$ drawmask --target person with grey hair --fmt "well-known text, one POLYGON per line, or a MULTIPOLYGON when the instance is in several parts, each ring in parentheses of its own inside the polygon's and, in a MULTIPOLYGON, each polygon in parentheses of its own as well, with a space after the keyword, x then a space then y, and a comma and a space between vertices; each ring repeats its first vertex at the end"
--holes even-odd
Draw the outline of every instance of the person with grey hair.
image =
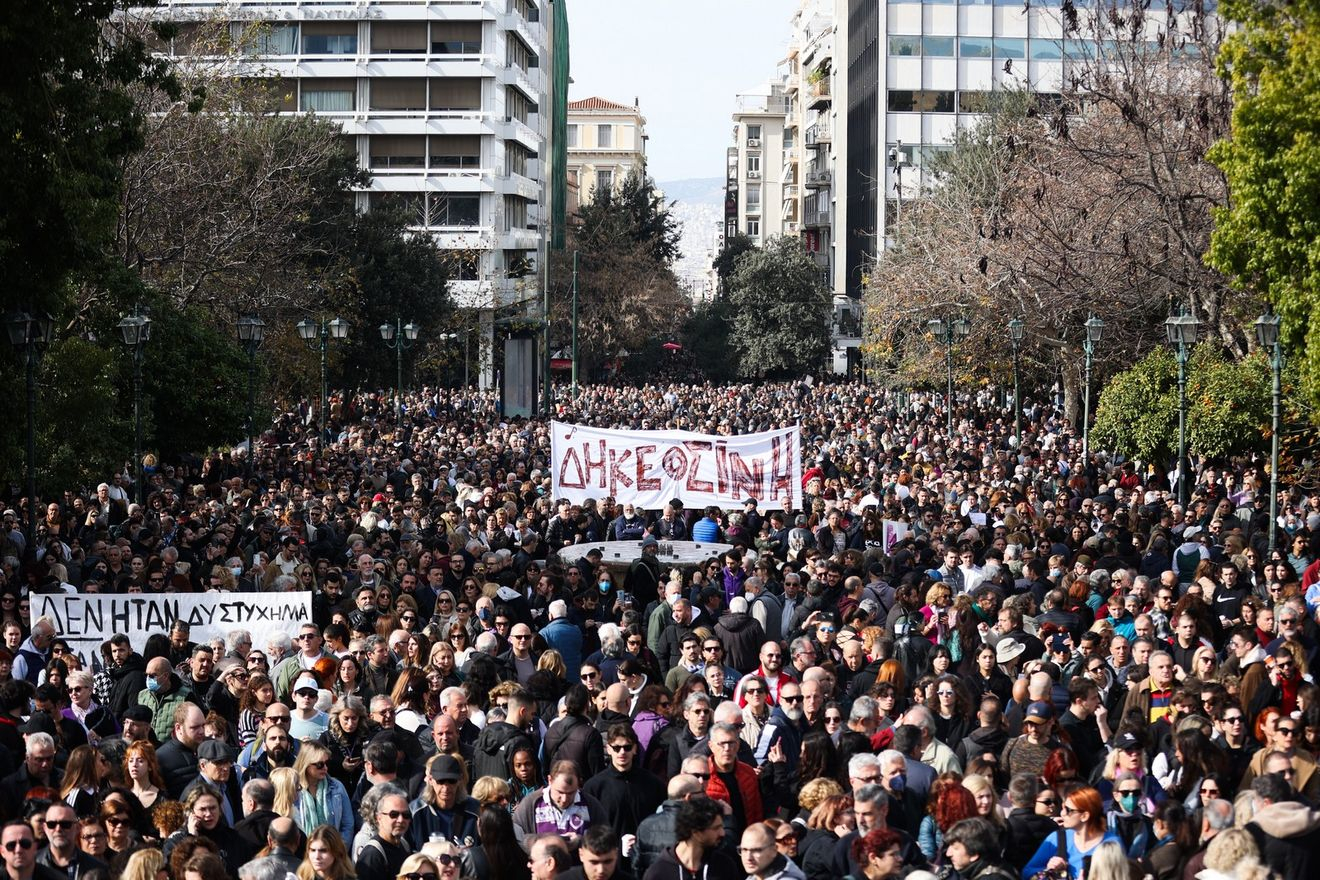
POLYGON ((570 684, 578 682, 583 655, 583 633, 568 617, 568 604, 562 599, 554 599, 547 608, 548 623, 538 631, 548 647, 558 652, 563 659, 567 672, 567 680, 570 684))
POLYGON ((299 586, 296 578, 291 575, 283 574, 274 578, 270 587, 270 592, 296 592, 299 586))
POLYGON ((358 812, 362 825, 354 836, 350 850, 351 856, 356 863, 362 850, 370 839, 376 834, 377 810, 382 800, 388 797, 402 797, 407 803, 407 794, 404 788, 392 782, 381 782, 374 785, 363 795, 358 812))
MULTIPOLYGON (((750 613, 748 600, 739 594, 731 600, 728 610, 719 616, 713 631, 714 637, 722 647, 727 663, 739 671, 754 669, 758 663, 760 647, 766 640, 765 630, 750 613)), ((708 664, 712 659, 703 652, 703 658, 708 664)))
POLYGON ((869 739, 876 731, 878 724, 878 704, 873 698, 866 696, 861 696, 854 701, 849 711, 847 726, 849 730, 862 734, 869 739))
POLYGON ((475 642, 475 647, 476 651, 494 657, 499 654, 499 643, 498 636, 493 632, 488 631, 479 634, 475 642))
POLYGON ((234 830, 252 845, 254 851, 264 846, 270 823, 280 815, 273 810, 275 793, 274 785, 267 778, 250 779, 241 789, 241 806, 245 817, 235 824, 234 830))
MULTIPOLYGON (((830 860, 830 877, 840 878, 849 875, 856 877, 864 876, 860 868, 852 857, 853 842, 874 830, 887 828, 898 834, 903 865, 916 869, 927 868, 928 861, 911 836, 905 830, 890 822, 893 806, 892 797, 882 785, 866 785, 854 792, 854 814, 856 821, 856 829, 843 837, 835 844, 833 854, 830 860)), ((885 753, 881 753, 882 765, 885 753)))
POLYGON ((953 772, 962 773, 962 767, 952 749, 946 744, 936 738, 936 726, 934 716, 930 709, 923 705, 917 705, 908 710, 903 717, 903 723, 917 726, 922 731, 919 761, 933 768, 937 773, 953 772))
POLYGON ((293 645, 291 636, 285 632, 278 632, 269 637, 266 644, 266 650, 268 666, 273 670, 278 663, 291 653, 293 645))
POLYGON ((852 792, 855 794, 865 786, 878 784, 880 777, 881 759, 888 755, 897 755, 901 760, 902 754, 888 750, 878 755, 867 752, 856 753, 849 758, 847 769, 852 792))
POLYGON ((706 788, 707 794, 716 800, 728 803, 732 806, 733 825, 734 829, 742 829, 765 818, 760 792, 759 777, 756 767, 738 760, 739 748, 742 742, 739 730, 735 724, 727 722, 713 724, 709 734, 709 747, 711 755, 711 775, 706 788))
POLYGON ((1195 878, 1199 872, 1205 868, 1206 853, 1212 840, 1222 832, 1234 827, 1235 823, 1235 811, 1232 803, 1222 799, 1212 799, 1203 802, 1201 812, 1201 824, 1200 835, 1197 849, 1187 860, 1183 878, 1195 878))
POLYGON ((686 696, 682 708, 684 725, 672 725, 660 734, 666 736, 669 742, 667 776, 677 775, 681 770, 683 761, 699 742, 707 736, 712 719, 712 710, 710 698, 703 692, 695 691, 686 696))
POLYGON ((247 656, 253 645, 253 638, 249 630, 243 629, 233 629, 226 635, 230 647, 226 657, 236 659, 246 663, 247 656))

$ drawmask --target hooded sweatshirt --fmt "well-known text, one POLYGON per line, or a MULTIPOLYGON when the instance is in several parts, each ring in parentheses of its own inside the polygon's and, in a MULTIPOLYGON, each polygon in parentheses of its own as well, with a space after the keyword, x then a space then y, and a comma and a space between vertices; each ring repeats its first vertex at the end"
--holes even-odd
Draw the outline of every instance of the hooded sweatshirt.
POLYGON ((1269 867, 1283 880, 1310 880, 1320 868, 1320 811, 1298 802, 1272 803, 1256 813, 1247 827, 1260 849, 1262 863, 1269 867))

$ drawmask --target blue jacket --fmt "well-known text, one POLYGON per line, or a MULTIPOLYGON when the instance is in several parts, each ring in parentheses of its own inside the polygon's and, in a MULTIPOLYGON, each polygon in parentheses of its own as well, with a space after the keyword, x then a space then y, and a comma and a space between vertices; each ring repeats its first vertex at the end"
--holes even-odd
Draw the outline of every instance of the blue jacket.
MULTIPOLYGON (((327 808, 326 823, 338 830, 344 841, 352 842, 354 834, 354 811, 350 797, 342 782, 328 775, 322 784, 326 786, 326 802, 327 808)), ((294 818, 297 825, 304 834, 309 834, 315 829, 316 825, 308 814, 307 807, 310 801, 306 791, 300 790, 299 794, 294 806, 294 818)))
POLYGON ((719 526, 714 519, 708 517, 704 517, 693 525, 691 532, 691 541, 698 542, 711 543, 718 541, 719 531, 719 526))
POLYGON ((567 670, 567 678, 570 683, 576 683, 582 662, 583 635, 580 629, 575 626, 566 618, 560 618, 549 623, 539 631, 549 647, 559 652, 563 659, 567 670))
MULTIPOLYGON (((1073 831, 1069 830, 1064 832, 1066 852, 1058 852, 1057 834, 1048 835, 1022 871, 1022 877, 1027 878, 1033 877, 1044 869, 1049 860, 1056 855, 1062 856, 1068 860, 1071 878, 1079 878, 1083 876, 1085 859, 1093 853, 1094 849, 1084 852, 1077 848, 1073 831)), ((1122 843, 1112 831, 1107 830, 1097 845, 1110 840, 1122 843)))

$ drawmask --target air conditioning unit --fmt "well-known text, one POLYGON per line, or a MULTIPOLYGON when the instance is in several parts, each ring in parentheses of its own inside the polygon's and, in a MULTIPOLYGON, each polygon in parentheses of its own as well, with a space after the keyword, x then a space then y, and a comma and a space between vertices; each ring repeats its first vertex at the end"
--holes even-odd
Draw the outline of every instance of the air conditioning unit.
POLYGON ((759 179, 761 176, 761 172, 758 170, 748 170, 747 175, 748 179, 759 179))
POLYGON ((761 140, 758 138, 747 138, 747 148, 759 148, 761 145, 761 140))

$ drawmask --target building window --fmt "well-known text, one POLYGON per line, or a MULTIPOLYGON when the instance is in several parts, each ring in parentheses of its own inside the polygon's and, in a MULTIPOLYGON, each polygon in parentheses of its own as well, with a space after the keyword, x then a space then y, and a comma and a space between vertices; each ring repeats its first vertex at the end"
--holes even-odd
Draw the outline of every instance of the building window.
POLYGON ((889 90, 888 95, 888 111, 893 112, 954 112, 954 92, 950 90, 889 90))
POLYGON ((433 22, 431 26, 431 53, 439 55, 469 55, 480 54, 482 47, 482 26, 480 21, 472 22, 433 22))
POLYGON ((302 54, 307 55, 352 55, 357 53, 357 23, 332 23, 310 22, 302 26, 302 54))
POLYGON ((430 153, 431 167, 439 169, 475 169, 480 167, 480 136, 434 135, 430 139, 430 153))
POLYGON ((927 57, 955 57, 955 38, 950 36, 926 36, 923 40, 923 54, 927 57))
POLYGON ((597 125, 597 146, 602 149, 609 149, 613 147, 613 126, 606 124, 597 125))
POLYGON ((524 229, 528 227, 528 217, 527 202, 517 196, 504 196, 504 223, 503 228, 506 232, 518 229, 524 229))
POLYGON ((374 211, 389 212, 401 215, 408 226, 425 226, 427 222, 425 196, 418 192, 399 192, 386 191, 370 194, 370 208, 374 211))
POLYGON ((919 56, 922 52, 922 36, 890 35, 889 40, 889 55, 894 56, 919 56))
POLYGON ((579 144, 579 126, 575 124, 571 124, 567 126, 567 148, 578 148, 579 144))
POLYGON ((422 135, 372 135, 370 139, 370 166, 374 169, 421 168, 425 166, 426 140, 422 135))
POLYGON ((762 126, 759 124, 748 124, 746 128, 746 136, 748 140, 759 140, 762 136, 762 126))
POLYGON ((246 48, 247 54, 266 56, 275 55, 293 55, 297 53, 299 40, 298 27, 295 23, 284 25, 273 25, 258 32, 254 39, 246 48))
POLYGON ((994 42, 995 57, 999 58, 1026 59, 1026 40, 1021 38, 1013 38, 995 37, 994 42))
POLYGON ((602 191, 612 190, 614 183, 614 173, 613 169, 598 169, 596 172, 596 188, 602 191))
POLYGON ((746 235, 752 238, 759 238, 760 234, 760 222, 759 218, 748 218, 746 222, 746 235))
POLYGON ((758 154, 749 154, 747 157, 747 170, 750 174, 754 173, 759 174, 761 170, 761 156, 758 154))
POLYGON ((354 92, 349 89, 325 89, 313 90, 305 87, 301 93, 299 107, 300 111, 327 112, 350 112, 354 110, 354 92))
POLYGON ((430 217, 430 225, 441 227, 471 227, 480 225, 480 196, 469 194, 437 194, 432 197, 430 217))
POLYGON ((477 251, 465 250, 450 250, 444 252, 444 257, 447 267, 450 281, 480 281, 480 255, 477 251))
POLYGON ((760 184, 749 184, 746 191, 746 208, 748 212, 759 212, 761 207, 761 199, 762 189, 760 184))
POLYGON ((960 41, 960 53, 962 58, 991 58, 993 54, 993 43, 990 37, 962 37, 960 41))

